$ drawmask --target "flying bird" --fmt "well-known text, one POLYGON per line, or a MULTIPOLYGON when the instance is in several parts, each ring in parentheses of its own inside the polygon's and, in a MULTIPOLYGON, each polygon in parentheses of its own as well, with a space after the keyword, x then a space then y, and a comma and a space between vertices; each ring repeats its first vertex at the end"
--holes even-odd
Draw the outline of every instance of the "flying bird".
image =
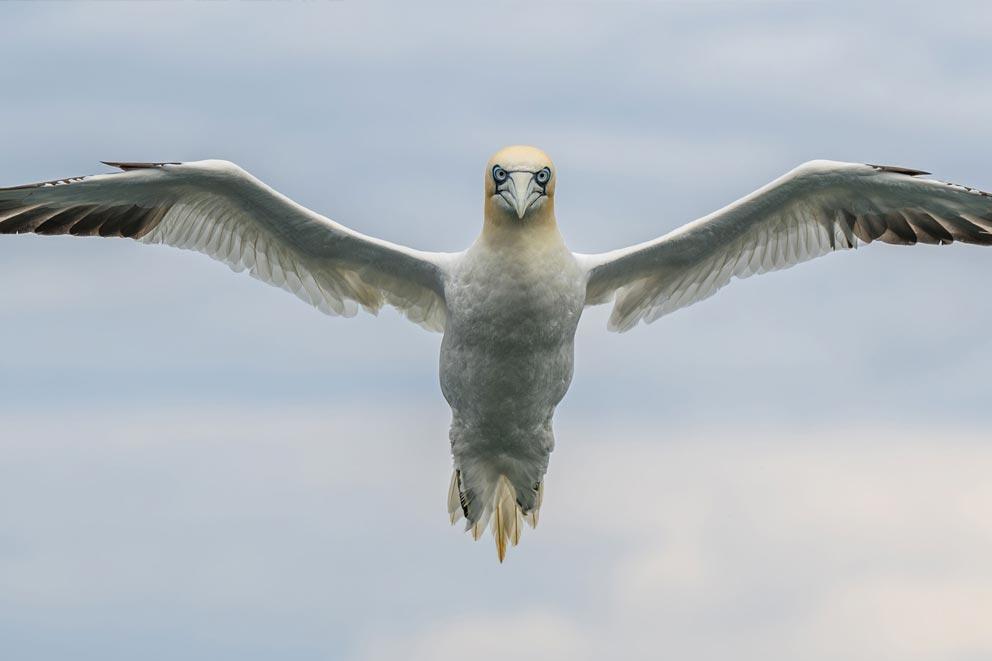
POLYGON ((559 232, 555 211, 557 171, 547 154, 533 147, 512 145, 493 155, 484 171, 484 213, 481 233, 471 246, 459 253, 424 252, 363 235, 293 202, 231 162, 214 160, 180 163, 105 163, 123 172, 78 177, 0 189, 0 233, 119 237, 195 250, 288 291, 327 314, 352 316, 361 308, 373 313, 390 304, 420 326, 443 333, 440 354, 440 386, 453 414, 449 433, 454 469, 447 497, 451 523, 463 519, 476 540, 490 527, 501 563, 509 544, 517 545, 524 522, 536 527, 550 454, 554 446, 552 416, 572 380, 574 334, 584 307, 614 301, 608 327, 622 332, 709 297, 733 279, 785 268, 831 252, 877 241, 896 245, 966 243, 992 245, 992 196, 979 190, 925 178, 926 172, 899 167, 818 160, 808 162, 734 203, 656 239, 610 252, 577 255, 569 250, 559 232))

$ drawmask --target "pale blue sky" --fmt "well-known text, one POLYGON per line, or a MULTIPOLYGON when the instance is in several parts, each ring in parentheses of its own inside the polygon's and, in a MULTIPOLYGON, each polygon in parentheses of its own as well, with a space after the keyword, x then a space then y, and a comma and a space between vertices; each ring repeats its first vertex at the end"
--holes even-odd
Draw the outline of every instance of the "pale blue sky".
MULTIPOLYGON (((541 525, 498 567, 490 540, 476 544, 446 523, 447 409, 436 384, 438 337, 388 313, 345 320, 325 317, 288 295, 195 254, 123 241, 0 236, 0 654, 13 661, 64 659, 416 659, 658 659, 980 659, 992 655, 992 501, 989 403, 992 251, 971 247, 866 248, 732 285, 710 300, 621 336, 605 332, 606 308, 588 311, 579 329, 576 380, 561 407, 541 525)), ((919 10, 900 4, 575 2, 458 4, 345 2, 322 3, 3 3, 0 7, 0 185, 101 171, 98 160, 232 159, 292 198, 360 231, 426 249, 461 250, 480 229, 482 166, 504 143, 534 143, 557 160, 559 223, 574 250, 592 252, 651 238, 735 199, 811 157, 889 163, 925 169, 953 181, 992 189, 989 7, 975 1, 919 10)))

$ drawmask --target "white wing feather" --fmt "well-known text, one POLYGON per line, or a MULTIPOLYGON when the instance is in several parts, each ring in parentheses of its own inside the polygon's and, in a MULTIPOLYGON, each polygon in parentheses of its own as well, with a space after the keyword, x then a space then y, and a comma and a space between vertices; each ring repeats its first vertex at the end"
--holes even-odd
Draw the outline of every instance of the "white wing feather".
POLYGON ((384 304, 393 305, 413 321, 432 330, 443 330, 446 313, 443 292, 444 267, 449 255, 418 251, 362 235, 309 210, 278 193, 237 166, 226 161, 203 161, 178 164, 113 164, 125 169, 124 173, 88 176, 0 190, 0 233, 23 233, 122 236, 199 251, 230 266, 235 271, 246 270, 254 277, 288 291, 328 314, 352 316, 360 306, 375 314, 384 304))
POLYGON ((955 241, 992 245, 992 196, 982 191, 919 177, 923 172, 901 168, 815 160, 805 164, 751 194, 714 213, 686 225, 658 239, 615 251, 593 255, 575 255, 588 273, 587 305, 603 303, 616 298, 609 329, 626 331, 642 320, 648 323, 668 313, 711 296, 732 280, 788 267, 839 249, 853 248, 875 240, 904 245, 919 243, 945 244, 955 241))

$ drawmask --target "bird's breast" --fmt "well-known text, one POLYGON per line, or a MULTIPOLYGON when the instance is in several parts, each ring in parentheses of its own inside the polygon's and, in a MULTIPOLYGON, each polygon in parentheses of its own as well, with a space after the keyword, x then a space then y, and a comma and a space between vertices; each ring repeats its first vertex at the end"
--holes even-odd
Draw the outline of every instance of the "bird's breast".
POLYGON ((584 289, 579 269, 570 253, 555 253, 519 256, 498 253, 480 255, 456 271, 446 292, 449 315, 448 327, 462 342, 487 347, 510 346, 521 350, 559 344, 571 340, 584 302, 584 289))
POLYGON ((578 267, 568 253, 567 258, 552 256, 543 261, 526 260, 485 255, 465 265, 453 277, 446 292, 448 316, 441 352, 441 385, 446 398, 459 413, 480 420, 505 422, 511 419, 526 425, 542 424, 564 395, 572 376, 574 334, 584 301, 584 288, 578 267))

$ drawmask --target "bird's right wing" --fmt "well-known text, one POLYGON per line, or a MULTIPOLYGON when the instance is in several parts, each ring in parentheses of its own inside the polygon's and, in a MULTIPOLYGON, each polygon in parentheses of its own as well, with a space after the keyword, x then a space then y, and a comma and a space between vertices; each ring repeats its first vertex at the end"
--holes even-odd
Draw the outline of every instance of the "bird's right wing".
POLYGON ((431 330, 443 330, 446 314, 443 285, 445 263, 450 255, 422 252, 363 235, 299 205, 227 161, 201 161, 185 163, 107 163, 122 168, 122 173, 88 176, 0 189, 0 234, 24 233, 130 237, 147 243, 160 243, 201 252, 223 262, 236 271, 247 270, 254 277, 287 290, 326 313, 353 316, 359 306, 375 314, 385 303, 395 306, 411 320, 431 330))
POLYGON ((609 328, 623 331, 713 295, 732 280, 788 267, 834 251, 877 241, 906 245, 919 243, 942 244, 957 242, 992 245, 992 195, 971 188, 919 177, 923 172, 896 167, 813 160, 726 207, 652 241, 607 253, 575 256, 587 272, 587 305, 615 300, 609 328))

